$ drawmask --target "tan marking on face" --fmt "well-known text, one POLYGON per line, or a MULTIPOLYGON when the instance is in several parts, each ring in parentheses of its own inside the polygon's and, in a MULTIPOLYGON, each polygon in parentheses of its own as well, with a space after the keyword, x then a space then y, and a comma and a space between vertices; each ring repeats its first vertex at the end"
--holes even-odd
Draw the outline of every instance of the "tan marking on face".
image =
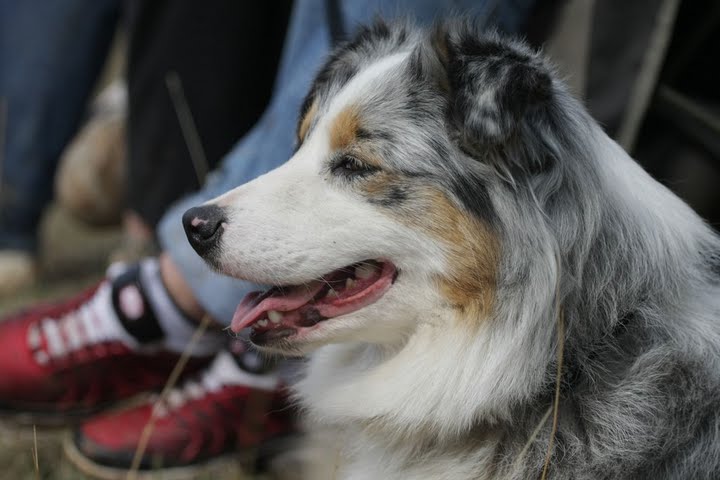
POLYGON ((387 196, 391 190, 393 184, 400 180, 397 176, 385 171, 380 171, 365 181, 360 186, 362 191, 370 200, 378 200, 385 196, 387 196))
POLYGON ((349 105, 339 112, 332 121, 330 128, 330 146, 332 150, 337 150, 346 149, 354 143, 357 137, 357 133, 360 123, 360 115, 357 106, 353 105, 349 105))
POLYGON ((438 279, 441 293, 452 306, 460 310, 462 317, 473 320, 489 316, 492 310, 496 292, 496 279, 500 258, 500 244, 498 239, 486 224, 461 209, 444 194, 438 191, 431 191, 428 197, 432 199, 432 205, 428 210, 426 227, 432 235, 441 240, 447 246, 449 270, 447 274, 438 279))
POLYGON ((451 305, 460 310, 464 317, 473 320, 487 317, 491 314, 496 294, 496 278, 499 261, 500 248, 498 239, 492 234, 488 227, 478 221, 460 217, 452 220, 455 227, 447 230, 444 236, 446 241, 451 245, 449 258, 450 274, 439 279, 440 288, 444 297, 448 299, 451 305))
POLYGON ((298 131, 298 141, 301 142, 304 140, 314 119, 317 114, 318 107, 317 100, 314 100, 302 119, 298 131))
POLYGON ((437 239, 446 247, 448 272, 436 279, 442 295, 454 309, 458 310, 460 319, 467 319, 476 325, 478 320, 486 318, 491 314, 496 294, 496 279, 500 258, 500 242, 488 226, 463 210, 440 191, 432 187, 423 186, 413 188, 407 205, 398 210, 400 214, 398 219, 413 227, 422 229, 432 237, 437 239))

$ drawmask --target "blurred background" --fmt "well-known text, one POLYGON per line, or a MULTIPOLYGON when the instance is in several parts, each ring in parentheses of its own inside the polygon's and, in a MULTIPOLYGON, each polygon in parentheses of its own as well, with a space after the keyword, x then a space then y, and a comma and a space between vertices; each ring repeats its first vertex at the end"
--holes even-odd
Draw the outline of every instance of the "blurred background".
MULTIPOLYGON (((31 8, 18 8, 9 0, 0 0, 0 249, 0 315, 32 302, 62 297, 101 278, 111 261, 131 262, 159 252, 154 228, 165 210, 181 197, 200 188, 224 155, 260 118, 270 98, 294 1, 263 2, 159 2, 97 0, 38 3, 31 8), (20 93, 45 100, 30 108, 20 93)), ((538 0, 530 3, 517 32, 550 56, 570 86, 604 128, 654 176, 684 199, 715 227, 720 226, 720 57, 720 2, 713 0, 538 0)), ((57 432, 39 433, 39 471, 35 468, 33 430, 0 427, 0 467, 3 478, 86 478, 60 457, 57 432)), ((516 1, 496 2, 511 10, 516 1)), ((227 478, 240 478, 238 473, 227 474, 227 478)))
MULTIPOLYGON (((538 0, 526 28, 526 39, 545 50, 600 124, 653 175, 685 199, 713 225, 720 223, 720 120, 717 49, 720 45, 720 4, 712 1, 646 1, 538 0)), ((48 191, 54 193, 42 210, 42 219, 38 227, 37 276, 27 285, 45 291, 59 281, 103 271, 109 258, 131 258, 152 251, 152 234, 129 235, 121 229, 125 204, 134 187, 128 186, 127 101, 128 16, 122 9, 107 15, 117 22, 91 96, 87 99, 77 128, 55 160, 58 166, 46 170, 55 176, 48 191)), ((243 120, 234 122, 237 139, 260 116, 268 99, 291 2, 285 1, 272 8, 275 32, 265 31, 263 44, 251 47, 265 58, 251 94, 242 99, 243 120)), ((152 86, 153 108, 177 115, 164 81, 152 86)), ((8 286, 21 297, 0 299, 0 311, 23 301, 28 292, 8 286)), ((195 179, 175 189, 167 203, 200 186, 195 179)), ((0 114, 1 138, 8 133, 7 99, 2 99, 0 114)), ((188 169, 193 166, 188 152, 177 152, 176 168, 188 169)), ((210 116, 223 114, 217 111, 203 114, 200 138, 212 129, 210 116)), ((180 121, 161 127, 182 139, 180 121)), ((0 182, 0 199, 13 195, 12 186, 0 182)), ((233 145, 227 142, 208 154, 218 158, 233 145)), ((248 55, 244 46, 232 46, 238 59, 248 55)), ((208 32, 183 30, 186 39, 208 32)), ((26 273, 18 269, 13 280, 22 283, 26 273)), ((257 58, 251 58, 254 71, 258 74, 257 58)), ((144 27, 149 31, 163 27, 155 24, 144 27)), ((238 19, 248 17, 238 8, 238 19)), ((211 38, 209 43, 221 42, 224 38, 211 38)), ((12 46, 20 55, 23 45, 12 46)), ((0 285, 12 281, 0 278, 0 285)), ((171 170, 157 175, 172 175, 171 170)), ((47 194, 26 192, 43 197, 47 194)))

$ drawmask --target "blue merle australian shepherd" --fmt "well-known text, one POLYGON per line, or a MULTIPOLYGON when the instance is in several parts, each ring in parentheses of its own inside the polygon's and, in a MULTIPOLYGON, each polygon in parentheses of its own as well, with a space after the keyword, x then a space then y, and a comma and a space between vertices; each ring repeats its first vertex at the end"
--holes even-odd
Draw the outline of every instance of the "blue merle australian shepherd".
POLYGON ((426 30, 378 22, 335 51, 317 76, 300 115, 297 151, 284 165, 187 213, 189 239, 209 263, 225 274, 275 287, 245 297, 233 319, 233 331, 250 328, 250 340, 267 352, 309 356, 306 374, 295 388, 310 425, 336 436, 328 448, 330 478, 359 480, 398 479, 720 479, 720 238, 691 208, 648 175, 606 134, 567 90, 544 58, 521 43, 483 32, 463 21, 450 21, 426 30))

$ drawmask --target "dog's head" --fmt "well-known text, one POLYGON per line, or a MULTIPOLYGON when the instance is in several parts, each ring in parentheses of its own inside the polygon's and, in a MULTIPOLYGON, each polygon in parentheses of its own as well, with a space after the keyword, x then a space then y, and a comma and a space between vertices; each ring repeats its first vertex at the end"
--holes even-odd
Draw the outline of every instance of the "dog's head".
POLYGON ((250 295, 240 305, 232 326, 235 331, 252 326, 251 340, 260 346, 287 353, 304 353, 323 344, 350 341, 390 344, 406 338, 425 323, 459 322, 470 328, 489 318, 495 306, 503 254, 504 220, 515 211, 507 199, 517 195, 517 175, 530 177, 544 168, 545 157, 528 146, 528 136, 553 100, 554 82, 542 60, 522 44, 506 41, 493 34, 482 36, 468 24, 453 22, 425 31, 377 23, 334 52, 317 77, 304 104, 297 128, 298 149, 286 164, 187 213, 184 220, 192 244, 208 263, 222 273, 275 287, 266 292, 250 295))

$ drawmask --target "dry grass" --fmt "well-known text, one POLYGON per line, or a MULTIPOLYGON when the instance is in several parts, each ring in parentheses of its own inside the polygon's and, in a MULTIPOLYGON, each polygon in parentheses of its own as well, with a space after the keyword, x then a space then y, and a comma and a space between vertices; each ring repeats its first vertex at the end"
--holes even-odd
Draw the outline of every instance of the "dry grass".
POLYGON ((0 423, 0 459, 1 477, 7 479, 28 480, 37 478, 51 480, 84 480, 88 478, 76 471, 63 456, 61 442, 63 431, 59 430, 47 431, 37 430, 37 470, 36 472, 34 451, 35 442, 32 428, 16 428, 0 423))
MULTIPOLYGON (((0 478, 16 480, 88 480, 92 478, 85 475, 75 468, 65 457, 62 450, 62 440, 67 433, 65 430, 37 430, 37 469, 34 452, 35 444, 32 427, 19 428, 0 423, 0 478)), ((219 473, 211 470, 199 471, 196 478, 200 480, 251 480, 241 471, 239 466, 233 467, 231 463, 225 472, 219 473)), ((158 472, 156 476, 158 480, 163 478, 162 473, 158 472)))

